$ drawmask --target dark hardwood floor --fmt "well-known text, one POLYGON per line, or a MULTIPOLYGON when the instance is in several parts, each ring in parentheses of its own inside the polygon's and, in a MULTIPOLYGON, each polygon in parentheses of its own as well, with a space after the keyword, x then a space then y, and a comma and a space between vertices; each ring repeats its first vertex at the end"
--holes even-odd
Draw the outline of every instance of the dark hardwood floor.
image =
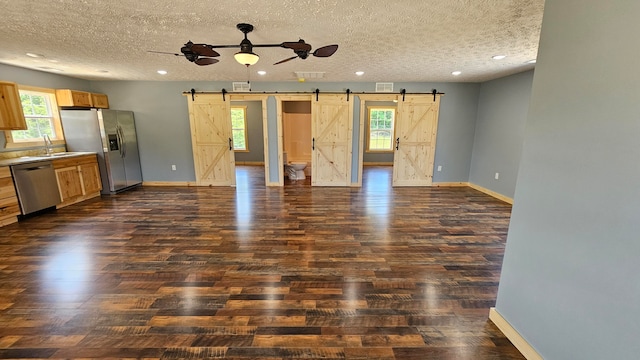
POLYGON ((524 359, 488 319, 489 307, 494 306, 511 206, 469 188, 390 188, 391 168, 367 167, 362 188, 311 188, 308 181, 287 182, 285 188, 265 188, 262 167, 238 167, 236 188, 199 188, 147 187, 74 205, 0 228, 0 358, 100 358, 363 359, 524 359))

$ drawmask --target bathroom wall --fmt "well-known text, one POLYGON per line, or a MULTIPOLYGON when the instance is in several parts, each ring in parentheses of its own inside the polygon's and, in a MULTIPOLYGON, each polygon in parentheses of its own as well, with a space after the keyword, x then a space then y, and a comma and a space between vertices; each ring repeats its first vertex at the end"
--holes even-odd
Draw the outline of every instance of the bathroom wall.
POLYGON ((287 101, 283 103, 283 112, 282 116, 283 122, 283 146, 284 150, 287 154, 289 162, 311 162, 311 149, 312 145, 311 136, 311 103, 308 101, 287 101))

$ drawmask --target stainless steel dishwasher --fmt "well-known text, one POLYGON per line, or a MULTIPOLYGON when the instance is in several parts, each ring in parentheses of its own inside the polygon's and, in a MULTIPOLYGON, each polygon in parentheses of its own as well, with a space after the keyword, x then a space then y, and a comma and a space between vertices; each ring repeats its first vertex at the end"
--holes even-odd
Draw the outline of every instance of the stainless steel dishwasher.
POLYGON ((40 161, 11 166, 15 185, 22 213, 24 215, 40 210, 55 206, 61 202, 55 172, 51 161, 40 161))

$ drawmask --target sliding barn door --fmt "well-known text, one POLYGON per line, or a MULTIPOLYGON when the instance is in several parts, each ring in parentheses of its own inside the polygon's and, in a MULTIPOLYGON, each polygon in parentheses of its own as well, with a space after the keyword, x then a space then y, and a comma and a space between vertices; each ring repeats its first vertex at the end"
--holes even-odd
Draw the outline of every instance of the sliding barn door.
POLYGON ((433 96, 417 95, 406 95, 404 101, 399 100, 398 105, 396 127, 396 137, 393 172, 393 186, 431 186, 433 174, 440 96, 436 96, 435 101, 433 96))
POLYGON ((312 173, 311 180, 313 186, 350 186, 352 144, 351 140, 352 136, 352 127, 353 101, 347 101, 346 94, 320 94, 317 101, 312 99, 312 173))
POLYGON ((195 96, 195 100, 188 96, 188 101, 192 143, 196 181, 197 186, 235 186, 235 162, 232 141, 232 136, 230 112, 230 101, 223 101, 221 94, 200 94, 195 96))

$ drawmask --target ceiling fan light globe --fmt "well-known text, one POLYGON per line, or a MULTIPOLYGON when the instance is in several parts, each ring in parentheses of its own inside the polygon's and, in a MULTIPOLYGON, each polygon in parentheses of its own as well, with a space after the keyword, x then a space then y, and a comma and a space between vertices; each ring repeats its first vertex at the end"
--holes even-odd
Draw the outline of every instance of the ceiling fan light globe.
POLYGON ((235 60, 240 64, 248 66, 253 65, 257 63, 260 57, 256 54, 251 52, 244 52, 240 51, 234 55, 235 60))

